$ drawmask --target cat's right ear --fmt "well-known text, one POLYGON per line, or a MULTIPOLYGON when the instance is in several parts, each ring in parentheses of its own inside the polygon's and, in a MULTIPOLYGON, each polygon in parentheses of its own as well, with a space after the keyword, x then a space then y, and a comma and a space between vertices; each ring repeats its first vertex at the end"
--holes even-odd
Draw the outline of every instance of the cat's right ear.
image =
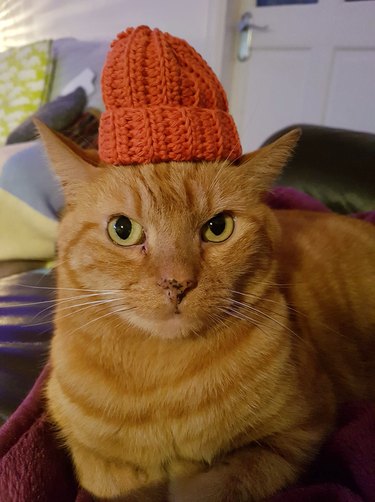
POLYGON ((91 181, 97 176, 100 162, 97 152, 84 150, 82 149, 72 141, 65 137, 61 134, 52 130, 38 119, 33 119, 34 123, 39 133, 48 158, 55 173, 62 184, 63 190, 68 202, 73 198, 78 188, 91 181))
POLYGON ((291 157, 301 135, 301 129, 294 129, 268 145, 263 147, 256 151, 242 156, 236 164, 242 166, 247 170, 249 180, 251 181, 251 185, 254 190, 261 194, 269 190, 269 189, 280 173, 290 157, 291 157))

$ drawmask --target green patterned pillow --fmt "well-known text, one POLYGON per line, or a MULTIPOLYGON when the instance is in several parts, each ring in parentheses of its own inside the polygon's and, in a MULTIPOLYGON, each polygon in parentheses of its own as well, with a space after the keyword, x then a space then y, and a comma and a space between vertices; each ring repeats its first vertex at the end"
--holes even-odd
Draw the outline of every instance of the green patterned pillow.
POLYGON ((4 144, 9 133, 30 115, 39 109, 40 106, 47 101, 49 93, 49 87, 52 70, 52 45, 50 40, 46 40, 27 45, 22 47, 12 48, 0 54, 0 145, 4 144))

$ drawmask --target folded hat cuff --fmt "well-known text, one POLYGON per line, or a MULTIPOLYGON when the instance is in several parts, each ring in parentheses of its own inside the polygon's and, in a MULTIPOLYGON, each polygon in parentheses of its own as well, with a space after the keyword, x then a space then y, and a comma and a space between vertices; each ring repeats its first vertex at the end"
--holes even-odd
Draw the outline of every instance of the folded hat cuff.
POLYGON ((101 159, 108 164, 120 165, 154 163, 166 161, 211 161, 223 159, 233 160, 238 158, 241 154, 241 146, 234 120, 230 114, 219 109, 210 109, 194 107, 170 106, 162 106, 158 105, 132 108, 119 108, 105 111, 101 116, 99 132, 99 154, 101 159))

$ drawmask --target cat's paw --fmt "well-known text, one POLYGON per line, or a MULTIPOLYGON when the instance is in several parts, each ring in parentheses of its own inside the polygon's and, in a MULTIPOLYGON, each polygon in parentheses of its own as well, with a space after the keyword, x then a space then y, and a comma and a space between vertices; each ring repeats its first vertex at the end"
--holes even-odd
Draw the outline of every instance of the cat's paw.
POLYGON ((131 492, 124 495, 113 498, 107 499, 102 498, 98 499, 95 499, 95 501, 100 502, 168 502, 168 487, 167 483, 161 483, 153 484, 131 492))
POLYGON ((234 479, 230 479, 227 470, 218 466, 206 472, 200 473, 190 477, 178 478, 171 481, 169 487, 169 502, 240 502, 246 500, 250 500, 242 497, 238 490, 238 486, 234 479))

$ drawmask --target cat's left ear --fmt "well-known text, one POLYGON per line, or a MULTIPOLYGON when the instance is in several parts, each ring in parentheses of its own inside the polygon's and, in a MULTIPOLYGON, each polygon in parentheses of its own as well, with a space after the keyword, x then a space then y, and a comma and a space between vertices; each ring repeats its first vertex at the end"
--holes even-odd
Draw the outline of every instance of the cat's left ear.
POLYGON ((33 119, 34 123, 39 133, 46 152, 52 167, 62 184, 65 195, 69 198, 75 194, 77 188, 85 183, 92 181, 97 175, 100 162, 97 152, 82 149, 72 141, 61 134, 52 130, 38 119, 33 119))
POLYGON ((243 167, 248 171, 248 175, 253 187, 261 192, 267 191, 278 176, 293 153, 301 134, 301 129, 294 129, 274 142, 254 152, 242 156, 236 164, 243 167))

